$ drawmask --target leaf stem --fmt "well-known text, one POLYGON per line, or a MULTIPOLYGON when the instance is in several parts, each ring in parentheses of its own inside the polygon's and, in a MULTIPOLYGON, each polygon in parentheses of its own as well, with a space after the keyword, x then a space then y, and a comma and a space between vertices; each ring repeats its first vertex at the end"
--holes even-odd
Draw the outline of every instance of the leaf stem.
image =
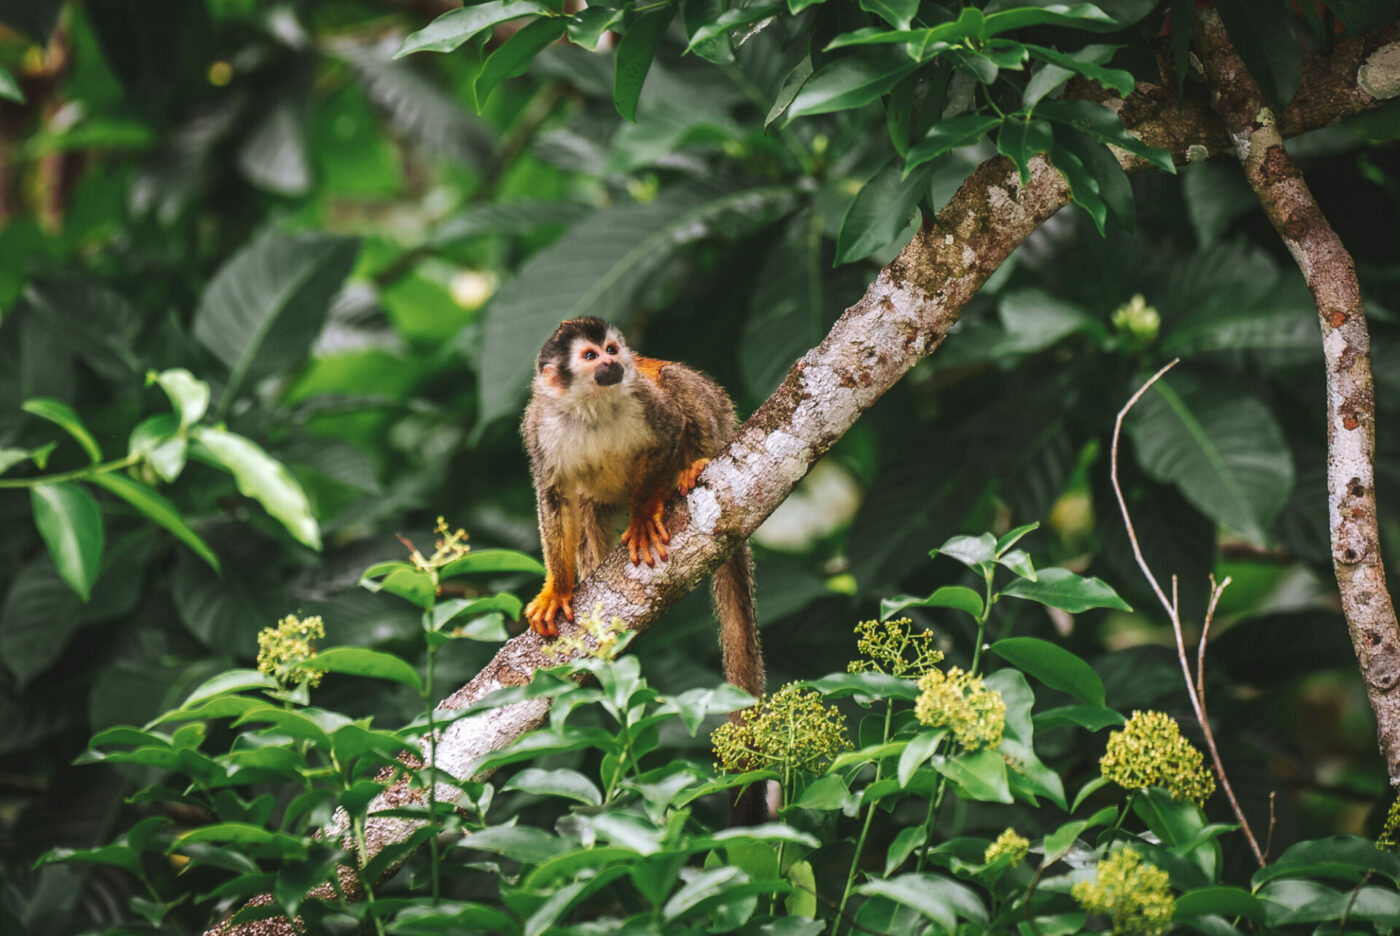
POLYGON ((0 489, 32 488, 36 486, 73 480, 82 480, 86 478, 123 469, 141 462, 141 456, 131 454, 121 459, 91 465, 65 472, 37 476, 28 478, 0 480, 0 489))
MULTIPOLYGON (((866 805, 865 818, 857 841, 840 903, 837 912, 837 918, 833 921, 832 936, 837 936, 847 903, 851 894, 864 846, 873 820, 874 804, 866 805)), ((888 744, 892 720, 893 703, 887 700, 882 740, 882 744, 888 744)), ((877 765, 875 783, 879 782, 882 778, 884 764, 882 759, 877 765)))

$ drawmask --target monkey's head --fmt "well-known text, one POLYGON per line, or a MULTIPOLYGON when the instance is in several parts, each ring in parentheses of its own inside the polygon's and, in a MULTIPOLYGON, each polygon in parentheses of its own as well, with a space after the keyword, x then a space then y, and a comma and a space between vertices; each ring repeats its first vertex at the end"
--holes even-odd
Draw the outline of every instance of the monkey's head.
POLYGON ((537 359, 536 388, 554 396, 575 396, 592 397, 612 392, 629 384, 634 368, 632 355, 615 327, 596 316, 563 321, 542 348, 537 359))

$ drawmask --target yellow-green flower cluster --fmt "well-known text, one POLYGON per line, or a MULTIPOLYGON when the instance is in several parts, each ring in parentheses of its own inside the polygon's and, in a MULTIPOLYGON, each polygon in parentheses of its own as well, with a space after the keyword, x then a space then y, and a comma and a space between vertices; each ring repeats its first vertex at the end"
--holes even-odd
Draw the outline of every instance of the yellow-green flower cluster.
POLYGON ((1014 868, 1019 866, 1025 859, 1029 851, 1029 840, 1017 834, 1013 828, 1008 827, 986 850, 984 860, 986 864, 990 864, 1002 858, 1007 858, 1009 867, 1014 868))
POLYGON ((1135 711, 1122 730, 1111 733, 1105 754, 1100 761, 1102 777, 1128 790, 1138 790, 1151 786, 1161 786, 1170 791, 1175 799, 1190 799, 1200 805, 1215 791, 1215 779, 1204 766, 1202 753, 1183 737, 1176 721, 1164 713, 1156 711, 1135 711))
POLYGON ((620 637, 627 632, 627 627, 620 617, 615 616, 609 621, 602 621, 601 614, 603 606, 599 601, 592 610, 577 620, 579 630, 563 635, 552 641, 541 646, 541 652, 549 658, 569 660, 581 656, 588 655, 603 659, 614 659, 620 650, 620 637))
POLYGON ((795 684, 788 684, 775 693, 762 697, 753 707, 742 713, 742 720, 726 722, 712 733, 711 739, 717 760, 716 767, 727 772, 767 769, 814 771, 824 762, 851 748, 844 718, 835 706, 826 706, 820 692, 802 690, 795 684))
POLYGON ((258 633, 258 671, 275 679, 283 687, 304 684, 314 687, 319 684, 326 672, 307 668, 293 669, 297 664, 315 656, 314 641, 325 637, 323 621, 319 615, 300 619, 295 615, 288 615, 279 621, 275 628, 265 628, 258 633))
POLYGON ((1136 934, 1140 936, 1159 936, 1170 929, 1175 903, 1166 872, 1144 862, 1138 852, 1130 848, 1121 848, 1096 865, 1096 881, 1078 881, 1072 888, 1072 895, 1086 911, 1107 916, 1111 921, 1114 934, 1136 934))
POLYGON ((1376 848, 1392 852, 1400 852, 1400 794, 1391 805, 1382 833, 1376 841, 1376 848))
POLYGON ((986 687, 981 678, 955 667, 945 672, 933 668, 918 681, 921 693, 916 702, 915 715, 921 723, 934 727, 948 727, 959 744, 968 751, 997 747, 1001 743, 1005 720, 1005 704, 999 692, 986 687))
POLYGON ((1142 294, 1136 294, 1126 303, 1117 308, 1113 313, 1111 319, 1113 324, 1120 334, 1128 336, 1136 343, 1144 345, 1150 343, 1156 338, 1160 328, 1160 315, 1155 307, 1148 305, 1142 294))
POLYGON ((904 678, 918 678, 935 667, 943 658, 943 653, 932 646, 933 632, 926 630, 912 631, 912 620, 907 617, 883 622, 872 620, 861 622, 854 627, 858 640, 858 651, 864 658, 849 663, 848 671, 852 673, 874 671, 904 678))

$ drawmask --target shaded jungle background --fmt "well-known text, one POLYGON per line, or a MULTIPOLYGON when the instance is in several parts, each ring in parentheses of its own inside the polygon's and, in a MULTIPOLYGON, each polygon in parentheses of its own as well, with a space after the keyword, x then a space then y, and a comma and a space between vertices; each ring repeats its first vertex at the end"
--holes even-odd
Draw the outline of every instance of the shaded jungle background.
MULTIPOLYGON (((25 101, 0 100, 0 446, 29 450, 57 438, 52 426, 20 409, 32 397, 57 398, 82 415, 106 458, 124 455, 133 426, 166 405, 146 371, 183 366, 213 385, 217 417, 285 463, 310 497, 324 547, 310 550, 238 493, 233 478, 196 462, 164 491, 217 555, 222 572, 109 496, 102 570, 86 603, 62 583, 35 529, 25 491, 0 489, 0 901, 39 933, 97 926, 130 884, 116 874, 31 862, 50 847, 107 841, 132 808, 120 772, 71 765, 96 729, 146 720, 213 673, 256 657, 255 633, 289 611, 324 616, 329 642, 421 653, 416 616, 356 585, 365 565, 404 554, 398 533, 424 546, 439 515, 470 530, 473 545, 537 550, 534 501, 517 427, 532 356, 552 323, 575 314, 607 314, 650 356, 683 359, 715 375, 748 414, 908 238, 907 214, 876 209, 851 242, 852 205, 885 156, 885 117, 878 106, 764 126, 787 67, 780 36, 760 32, 717 68, 663 43, 631 124, 614 110, 610 57, 556 44, 476 107, 480 51, 392 60, 401 37, 439 11, 436 4, 353 0, 268 4, 245 0, 0 2, 0 59, 25 101), (250 328, 226 296, 252 289, 276 314, 250 328)), ((1132 561, 1106 479, 1113 415, 1142 378, 1175 355, 1184 362, 1131 420, 1122 455, 1139 531, 1158 574, 1179 574, 1186 621, 1200 622, 1210 574, 1230 575, 1207 665, 1208 694, 1235 789, 1260 829, 1277 790, 1275 846, 1336 831, 1373 835, 1389 801, 1385 775, 1331 577, 1326 510, 1322 356, 1311 298, 1231 158, 1134 178, 1135 230, 1111 222, 1104 237, 1078 208, 1056 215, 987 283, 945 345, 870 411, 756 536, 759 612, 773 685, 842 668, 853 653, 852 627, 895 592, 923 594, 966 573, 926 552, 951 534, 1042 523, 1025 544, 1040 565, 1059 564, 1106 579, 1139 610, 1052 616, 1032 603, 999 603, 991 633, 1053 637, 1094 662, 1114 707, 1188 712, 1170 634, 1132 561)), ((1400 321, 1400 160, 1393 115, 1311 133, 1288 146, 1356 260, 1372 326, 1378 421, 1377 484, 1386 557, 1400 556, 1400 321)), ((652 684, 669 692, 716 681, 720 664, 707 599, 697 592, 636 646, 652 684)), ((318 699, 392 725, 414 717, 416 698, 328 677, 318 699)), ((438 660, 440 686, 464 682, 492 655, 494 644, 459 640, 438 660)), ((985 142, 936 163, 926 195, 938 206, 991 148, 985 142)), ((1041 751, 1083 782, 1101 754, 1046 733, 1041 751)), ((971 633, 952 611, 919 611, 955 660, 969 657, 971 633)), ((49 471, 83 465, 82 450, 67 440, 50 453, 49 471)), ((1123 66, 1151 79, 1150 56, 1123 66)))

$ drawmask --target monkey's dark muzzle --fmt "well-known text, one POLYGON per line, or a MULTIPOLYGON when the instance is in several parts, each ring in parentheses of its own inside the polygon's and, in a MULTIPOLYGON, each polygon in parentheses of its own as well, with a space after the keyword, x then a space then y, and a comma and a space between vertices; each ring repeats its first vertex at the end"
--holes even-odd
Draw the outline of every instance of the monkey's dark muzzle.
POLYGON ((601 386, 611 386, 620 382, 624 375, 624 369, 620 363, 614 361, 600 366, 595 370, 595 382, 601 386))

